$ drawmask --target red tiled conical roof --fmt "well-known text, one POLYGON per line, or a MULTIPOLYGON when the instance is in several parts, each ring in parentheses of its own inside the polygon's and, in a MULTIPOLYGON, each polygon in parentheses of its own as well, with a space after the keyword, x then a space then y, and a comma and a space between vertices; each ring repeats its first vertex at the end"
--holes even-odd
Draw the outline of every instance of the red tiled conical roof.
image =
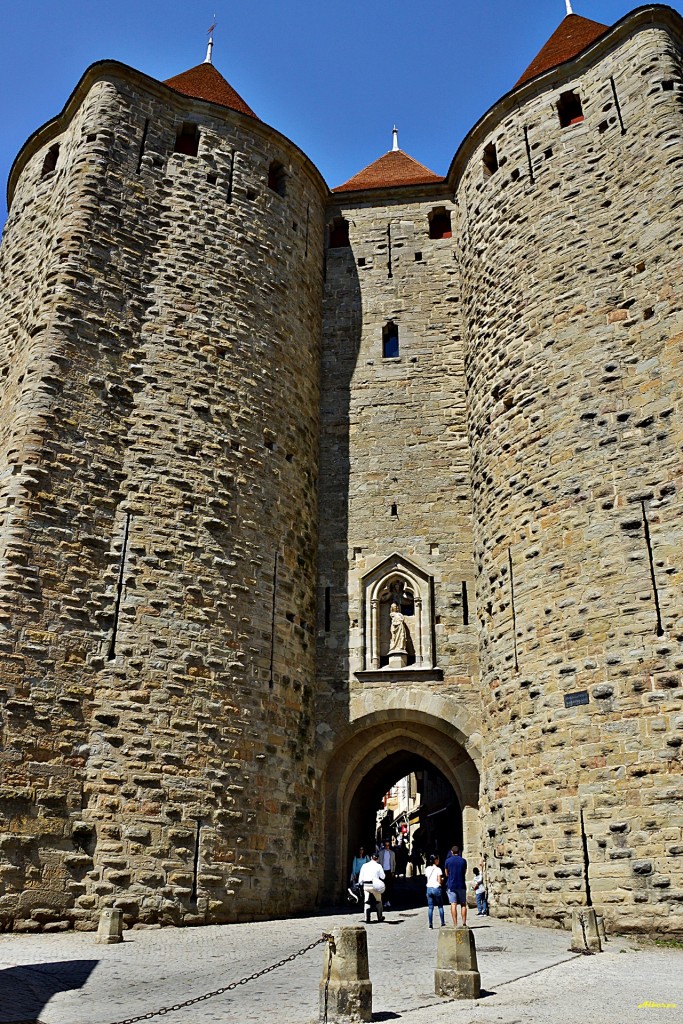
POLYGON ((184 95, 221 105, 256 118, 255 114, 246 103, 211 63, 205 62, 169 79, 164 82, 167 86, 184 95))
POLYGON ((518 86, 539 74, 575 57, 608 30, 608 26, 574 14, 568 14, 525 71, 515 85, 518 86))
POLYGON ((401 150, 391 150, 359 172, 345 183, 333 189, 333 192, 357 191, 375 188, 383 188, 407 185, 428 184, 442 182, 444 178, 436 174, 401 150))

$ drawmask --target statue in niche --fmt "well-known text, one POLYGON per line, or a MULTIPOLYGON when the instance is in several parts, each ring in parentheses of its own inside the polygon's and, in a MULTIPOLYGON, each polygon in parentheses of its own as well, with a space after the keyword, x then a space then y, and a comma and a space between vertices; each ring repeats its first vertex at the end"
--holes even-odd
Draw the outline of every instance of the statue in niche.
POLYGON ((404 615, 400 612, 399 607, 396 603, 392 603, 390 609, 391 630, 390 637, 389 654, 400 653, 407 653, 408 633, 404 615))

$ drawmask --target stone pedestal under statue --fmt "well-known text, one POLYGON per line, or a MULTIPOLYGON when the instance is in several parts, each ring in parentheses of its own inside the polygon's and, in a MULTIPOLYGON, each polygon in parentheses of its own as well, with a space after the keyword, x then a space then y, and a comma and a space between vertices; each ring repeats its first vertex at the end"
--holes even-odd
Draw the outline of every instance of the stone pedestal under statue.
POLYGON ((390 652, 388 656, 388 667, 391 669, 399 669, 407 667, 408 653, 404 650, 396 650, 390 652))

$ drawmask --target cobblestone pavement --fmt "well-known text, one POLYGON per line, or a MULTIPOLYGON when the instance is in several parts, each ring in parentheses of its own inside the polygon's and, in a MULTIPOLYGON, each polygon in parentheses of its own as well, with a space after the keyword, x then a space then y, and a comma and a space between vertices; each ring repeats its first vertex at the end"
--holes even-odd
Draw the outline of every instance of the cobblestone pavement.
MULTIPOLYGON (((579 957, 569 952, 569 933, 473 917, 484 996, 477 1002, 455 1002, 438 999, 432 990, 438 929, 427 929, 426 910, 388 911, 385 923, 367 927, 375 1021, 400 1021, 404 1024, 471 1024, 519 1024, 523 1022, 613 1022, 681 1019, 683 1007, 683 950, 639 948, 631 941, 615 938, 601 956, 579 957), (678 1008, 638 1007, 645 1002, 676 1003, 678 1008)), ((158 1009, 223 986, 279 960, 340 925, 361 923, 360 914, 343 913, 277 921, 188 929, 138 930, 126 932, 124 944, 96 946, 93 933, 0 936, 0 1024, 39 1020, 45 1024, 105 1024, 158 1009)), ((322 945, 265 977, 209 1001, 157 1018, 175 1024, 276 1024, 309 1024, 317 1019, 318 988, 327 946, 322 945)))

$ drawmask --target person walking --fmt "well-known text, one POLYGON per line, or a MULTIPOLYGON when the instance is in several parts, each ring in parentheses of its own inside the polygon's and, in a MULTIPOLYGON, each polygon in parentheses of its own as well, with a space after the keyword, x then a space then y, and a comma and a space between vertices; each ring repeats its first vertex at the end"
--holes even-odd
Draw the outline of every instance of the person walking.
POLYGON ((433 910, 435 906, 438 908, 440 918, 441 926, 445 926, 445 921, 443 905, 443 895, 442 891, 443 873, 439 864, 439 858, 437 854, 430 857, 430 864, 426 872, 426 890, 428 910, 428 920, 429 928, 433 929, 433 910))
POLYGON ((376 852, 370 861, 366 863, 360 868, 359 881, 364 891, 364 910, 366 923, 371 923, 371 912, 374 904, 377 914, 377 920, 381 923, 384 919, 383 912, 382 895, 385 890, 385 874, 379 862, 376 852))
POLYGON ((488 914, 488 910, 486 890, 484 881, 479 869, 474 867, 473 871, 474 879, 472 888, 476 899, 478 916, 484 916, 488 914))
POLYGON ((446 874, 446 886, 454 927, 458 927, 458 906, 461 910, 462 926, 466 927, 467 911, 467 890, 466 883, 467 861, 461 856, 458 845, 453 845, 450 854, 447 858, 444 866, 446 874))
POLYGON ((359 897, 356 891, 359 884, 359 876, 362 866, 370 861, 370 857, 366 855, 363 847, 360 847, 358 853, 353 859, 350 877, 350 884, 347 891, 352 899, 358 903, 359 897))
POLYGON ((393 885, 393 879, 396 868, 396 856, 391 846, 391 842, 388 838, 384 843, 384 848, 380 851, 379 862, 384 872, 384 876, 386 880, 386 895, 385 906, 390 909, 391 905, 389 899, 392 893, 393 885))

